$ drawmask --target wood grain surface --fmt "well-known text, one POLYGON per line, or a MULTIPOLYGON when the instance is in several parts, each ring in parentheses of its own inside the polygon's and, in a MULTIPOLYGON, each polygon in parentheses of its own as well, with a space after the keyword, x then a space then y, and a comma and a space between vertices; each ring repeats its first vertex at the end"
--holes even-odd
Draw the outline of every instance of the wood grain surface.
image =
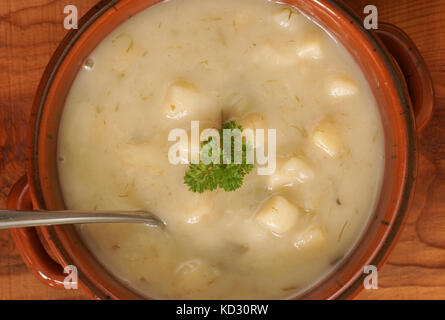
MULTIPOLYGON (((372 3, 378 7, 380 21, 389 22, 401 27, 416 43, 424 57, 434 79, 436 94, 436 111, 430 124, 422 134, 419 141, 421 155, 417 188, 412 206, 399 242, 379 274, 379 289, 362 291, 357 298, 364 299, 445 299, 445 0, 346 0, 361 16, 365 5, 372 3)), ((44 69, 54 50, 67 31, 63 27, 63 6, 70 4, 76 5, 82 16, 97 0, 0 0, 0 7, 0 208, 6 208, 6 198, 11 186, 24 172, 25 130, 34 93, 44 69)), ((35 278, 25 265, 16 249, 8 231, 0 231, 0 299, 84 299, 88 297, 80 291, 57 290, 47 287, 35 278)))

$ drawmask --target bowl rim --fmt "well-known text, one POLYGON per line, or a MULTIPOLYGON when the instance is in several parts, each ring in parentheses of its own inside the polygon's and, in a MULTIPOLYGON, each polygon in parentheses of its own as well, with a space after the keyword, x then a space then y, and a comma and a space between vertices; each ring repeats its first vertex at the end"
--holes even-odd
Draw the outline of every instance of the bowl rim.
MULTIPOLYGON (((334 0, 312 0, 309 2, 321 4, 328 9, 333 9, 335 14, 341 13, 343 19, 347 19, 362 35, 374 49, 376 56, 382 60, 392 80, 404 114, 406 129, 406 170, 401 190, 398 208, 392 215, 394 219, 381 241, 375 245, 374 249, 369 258, 369 263, 380 268, 386 259, 389 253, 394 246, 399 235, 402 224, 411 201, 417 168, 417 142, 409 93, 395 66, 391 56, 377 37, 363 27, 362 23, 351 11, 348 7, 334 0)), ((76 43, 93 24, 110 10, 117 10, 115 6, 121 3, 125 3, 130 0, 102 0, 85 14, 79 22, 77 30, 71 30, 61 42, 48 63, 40 82, 33 104, 30 123, 28 130, 26 169, 33 202, 35 208, 45 208, 45 202, 41 182, 42 178, 39 174, 39 137, 43 113, 47 98, 55 77, 68 54, 76 43)), ((63 246, 59 238, 64 227, 43 227, 39 228, 59 262, 70 265, 71 258, 63 246)), ((355 272, 347 283, 339 283, 337 288, 330 293, 326 298, 331 299, 339 299, 350 298, 358 293, 366 276, 363 272, 355 272)), ((113 294, 109 289, 99 285, 88 273, 84 275, 80 273, 79 278, 81 284, 85 291, 93 298, 120 298, 120 294, 113 294)), ((153 0, 157 3, 162 1, 153 0)))

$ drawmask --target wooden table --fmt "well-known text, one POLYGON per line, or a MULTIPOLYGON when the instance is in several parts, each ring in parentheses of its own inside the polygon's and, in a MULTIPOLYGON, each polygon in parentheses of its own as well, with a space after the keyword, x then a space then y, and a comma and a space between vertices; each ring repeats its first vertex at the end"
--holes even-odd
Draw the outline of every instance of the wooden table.
MULTIPOLYGON (((436 92, 436 111, 430 124, 423 133, 419 142, 421 151, 418 183, 413 204, 400 240, 383 269, 379 273, 379 290, 362 291, 358 298, 364 299, 445 299, 445 0, 375 0, 371 2, 379 9, 379 20, 396 24, 409 34, 421 51, 433 76, 436 92)), ((68 4, 76 5, 81 17, 97 0, 1 0, 0 6, 0 208, 6 208, 6 199, 10 186, 24 173, 25 129, 34 93, 45 66, 56 47, 67 31, 63 27, 63 7, 68 4)), ((87 299, 83 292, 52 289, 39 282, 26 267, 15 247, 8 231, 0 231, 0 299, 87 299)), ((369 0, 346 0, 360 15, 369 0)))

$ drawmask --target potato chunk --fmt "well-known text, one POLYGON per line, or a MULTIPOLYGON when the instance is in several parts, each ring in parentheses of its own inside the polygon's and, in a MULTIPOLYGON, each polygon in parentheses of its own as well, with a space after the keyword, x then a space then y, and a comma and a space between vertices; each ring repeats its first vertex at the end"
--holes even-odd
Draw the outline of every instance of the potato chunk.
POLYGON ((204 198, 194 195, 189 198, 190 203, 184 207, 181 211, 184 219, 186 223, 191 224, 196 224, 201 222, 206 217, 213 217, 212 213, 216 212, 214 206, 214 202, 211 196, 204 198))
POLYGON ((331 122, 324 122, 314 130, 312 137, 313 143, 320 149, 326 153, 331 157, 335 157, 339 155, 343 147, 342 142, 341 144, 340 138, 334 126, 331 122))
POLYGON ((273 15, 273 20, 281 27, 288 30, 295 30, 295 21, 294 16, 296 12, 290 8, 281 8, 277 10, 276 10, 273 15))
POLYGON ((203 120, 215 123, 221 123, 221 109, 217 107, 210 97, 201 91, 193 84, 183 81, 176 81, 167 88, 163 103, 163 111, 165 116, 170 119, 177 120, 191 121, 194 120, 203 120))
POLYGON ((302 160, 296 157, 293 157, 286 159, 279 162, 278 167, 275 173, 269 176, 268 190, 274 190, 277 188, 285 186, 291 186, 297 183, 304 183, 309 180, 313 178, 314 173, 310 166, 302 160))
POLYGON ((319 38, 319 36, 315 35, 313 37, 309 37, 302 42, 297 50, 297 53, 300 58, 307 59, 319 60, 319 59, 323 58, 323 54, 321 42, 319 38))
POLYGON ((341 97, 350 96, 355 94, 358 92, 358 88, 356 83, 350 79, 342 77, 332 80, 332 81, 329 86, 329 94, 334 97, 341 97))
POLYGON ((168 89, 165 98, 164 105, 164 109, 166 117, 172 119, 180 119, 191 114, 198 112, 199 107, 201 102, 199 92, 196 87, 186 82, 174 82, 168 89))
POLYGON ((297 207, 291 203, 285 198, 281 196, 277 195, 267 200, 260 209, 255 218, 258 223, 263 227, 269 230, 274 234, 281 235, 285 233, 294 227, 298 220, 299 215, 299 211, 297 207))
POLYGON ((220 275, 219 269, 207 262, 201 259, 192 259, 181 264, 176 270, 173 279, 173 284, 175 288, 179 291, 179 294, 184 295, 192 294, 198 292, 203 289, 215 282, 220 275))
POLYGON ((310 229, 301 234, 294 243, 294 246, 298 249, 302 250, 311 249, 318 249, 323 247, 326 243, 326 238, 325 233, 322 229, 322 228, 317 226, 310 229))

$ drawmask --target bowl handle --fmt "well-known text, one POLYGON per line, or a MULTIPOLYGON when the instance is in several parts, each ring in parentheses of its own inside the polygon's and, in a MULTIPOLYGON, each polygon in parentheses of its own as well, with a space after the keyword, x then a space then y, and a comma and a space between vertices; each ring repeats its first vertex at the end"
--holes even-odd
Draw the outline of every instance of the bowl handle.
POLYGON ((413 41, 399 28, 391 24, 383 23, 379 23, 379 27, 374 31, 394 58, 402 72, 409 90, 410 96, 413 106, 417 131, 422 131, 431 119, 434 107, 434 89, 431 77, 424 60, 413 41))
MULTIPOLYGON (((50 257, 41 242, 35 228, 30 227, 28 228, 19 228, 10 230, 13 239, 22 257, 26 264, 32 271, 36 277, 51 287, 64 288, 64 280, 66 276, 63 273, 63 268, 50 257)), ((22 176, 13 186, 8 196, 7 208, 10 210, 33 210, 33 205, 30 195, 29 186, 26 176, 22 176)))

